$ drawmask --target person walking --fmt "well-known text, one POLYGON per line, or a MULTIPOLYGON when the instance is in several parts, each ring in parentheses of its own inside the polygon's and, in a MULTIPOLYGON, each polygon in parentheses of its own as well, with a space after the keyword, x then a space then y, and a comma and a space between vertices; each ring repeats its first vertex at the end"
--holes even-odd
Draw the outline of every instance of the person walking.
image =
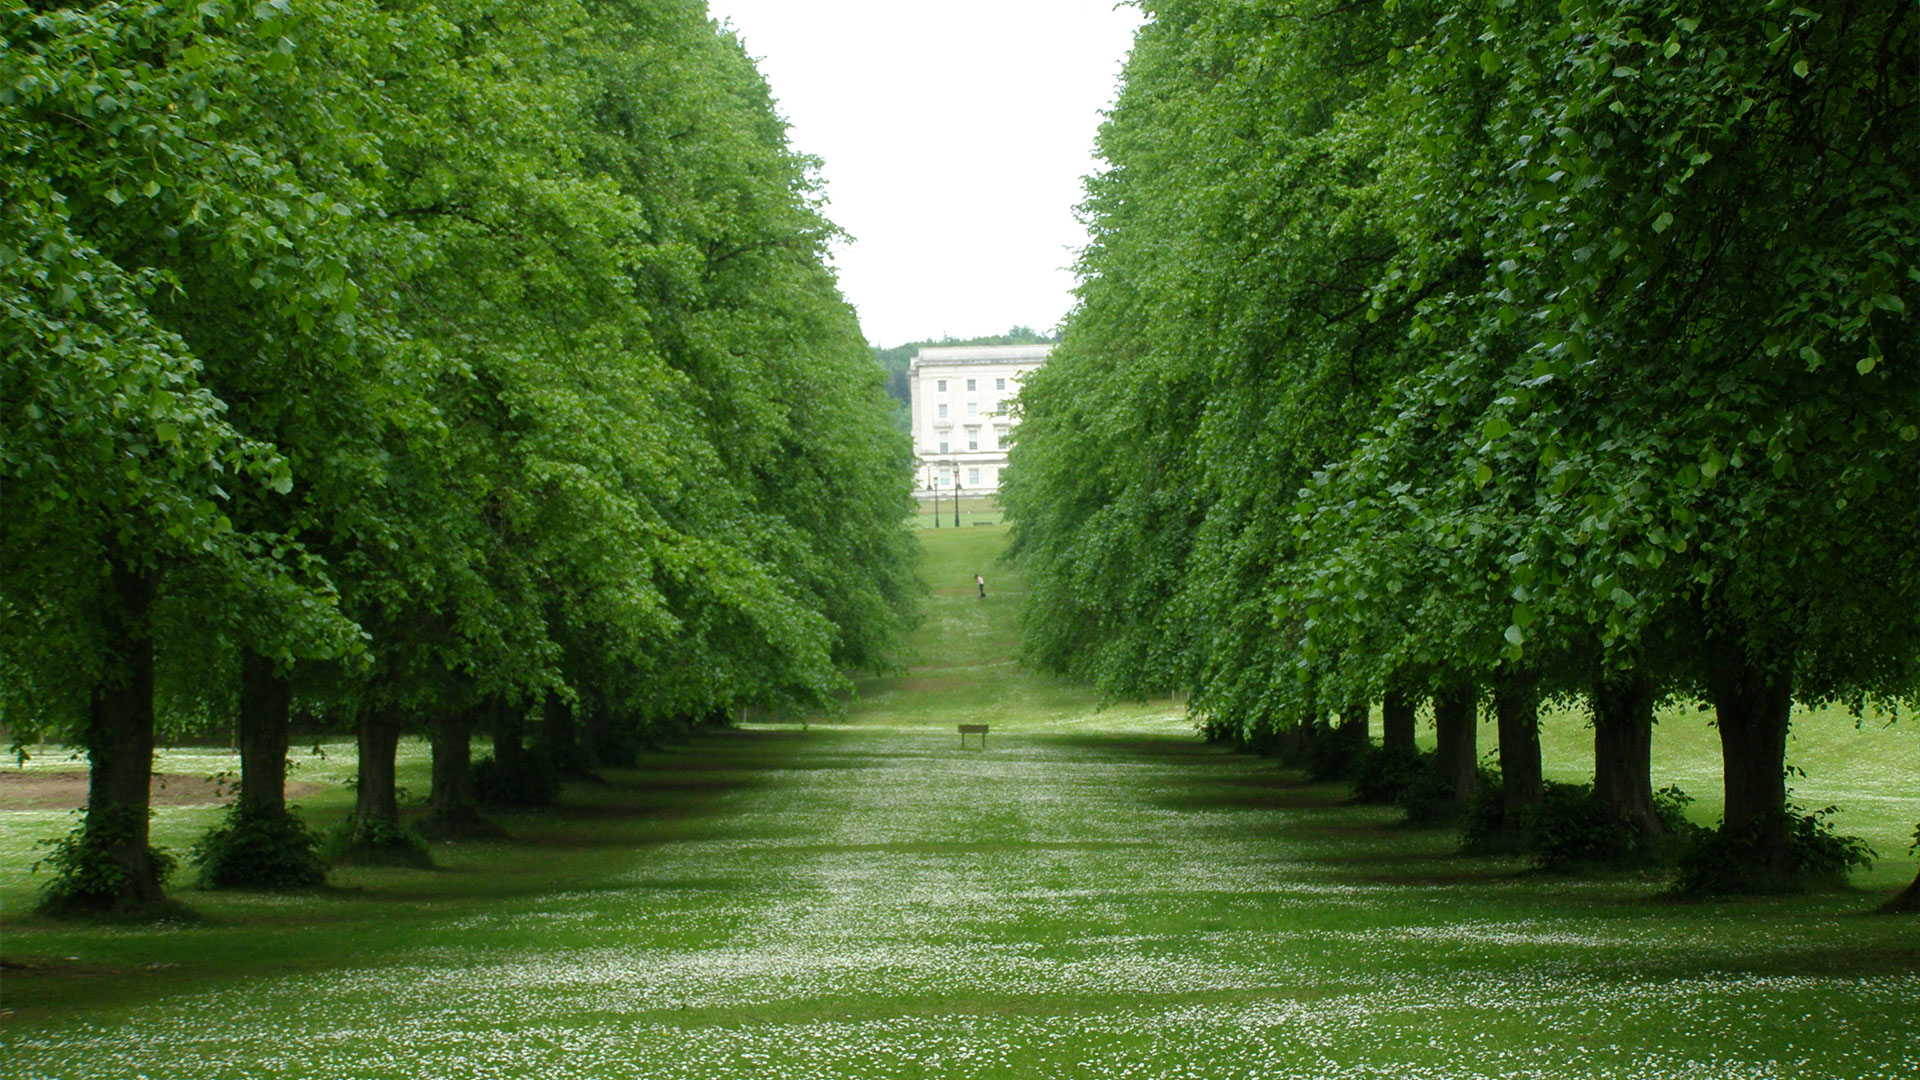
POLYGON ((976 582, 979 592, 979 598, 986 598, 985 584, 983 575, 976 573, 976 582))

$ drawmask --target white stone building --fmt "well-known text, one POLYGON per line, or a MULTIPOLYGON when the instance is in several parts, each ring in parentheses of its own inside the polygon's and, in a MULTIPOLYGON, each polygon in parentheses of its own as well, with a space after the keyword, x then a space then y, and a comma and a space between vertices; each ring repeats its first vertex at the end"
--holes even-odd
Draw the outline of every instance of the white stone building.
POLYGON ((963 494, 990 494, 998 490, 1013 422, 1007 411, 1021 378, 1044 363, 1053 345, 927 347, 920 350, 910 363, 908 372, 913 442, 918 461, 920 495, 952 494, 957 484, 963 494))

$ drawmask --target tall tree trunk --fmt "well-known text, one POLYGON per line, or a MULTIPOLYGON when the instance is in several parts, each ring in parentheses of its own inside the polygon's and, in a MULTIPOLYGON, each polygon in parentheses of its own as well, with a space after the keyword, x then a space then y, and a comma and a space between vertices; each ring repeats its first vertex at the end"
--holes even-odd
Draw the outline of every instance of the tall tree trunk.
POLYGON ((1714 705, 1722 749, 1725 804, 1722 833, 1758 832, 1759 848, 1756 877, 1780 880, 1793 874, 1793 862, 1787 845, 1785 771, 1785 749, 1791 701, 1792 655, 1779 652, 1751 654, 1735 634, 1707 642, 1707 683, 1714 705))
POLYGON ((1383 749, 1411 756, 1417 752, 1416 728, 1417 700, 1404 689, 1391 689, 1385 693, 1382 706, 1383 718, 1383 749))
POLYGON ((495 760, 504 771, 517 772, 527 767, 527 751, 525 740, 525 708, 500 700, 495 702, 490 710, 492 740, 495 760))
POLYGON ((1594 794, 1605 813, 1650 839, 1665 833, 1653 804, 1650 769, 1654 693, 1650 682, 1637 671, 1606 673, 1595 683, 1593 693, 1594 739, 1594 794))
POLYGON ((1471 803, 1478 790, 1476 701, 1473 687, 1468 683, 1436 691, 1433 697, 1436 735, 1436 765, 1438 774, 1453 794, 1454 801, 1463 808, 1471 803))
POLYGON ((563 773, 591 777, 591 762, 587 750, 579 741, 579 731, 572 705, 556 693, 550 693, 543 701, 540 740, 541 748, 550 762, 563 773))
POLYGON ((446 710, 437 715, 430 725, 432 764, 431 788, 429 800, 432 825, 440 833, 465 834, 485 827, 478 810, 471 771, 471 741, 475 712, 463 710, 446 710))
POLYGON ((1542 803, 1544 791, 1538 721, 1538 673, 1532 670, 1503 665, 1497 677, 1494 698, 1498 727, 1498 749, 1503 785, 1503 816, 1506 829, 1515 829, 1527 810, 1542 803))
POLYGON ((157 571, 125 565, 116 557, 110 571, 112 595, 103 619, 108 654, 105 673, 92 690, 84 738, 90 765, 88 800, 84 822, 85 844, 102 852, 123 872, 111 893, 73 896, 75 906, 136 912, 164 903, 166 899, 150 847, 150 789, 154 743, 154 654, 150 615, 157 588, 157 571))
POLYGON ((285 793, 287 752, 289 743, 290 684, 274 661, 249 649, 242 657, 239 726, 241 765, 240 807, 244 816, 279 817, 286 813, 285 793))
POLYGON ((382 825, 396 827, 399 819, 396 784, 396 756, 401 727, 400 713, 396 706, 382 704, 362 708, 357 732, 359 757, 355 814, 356 834, 382 825))

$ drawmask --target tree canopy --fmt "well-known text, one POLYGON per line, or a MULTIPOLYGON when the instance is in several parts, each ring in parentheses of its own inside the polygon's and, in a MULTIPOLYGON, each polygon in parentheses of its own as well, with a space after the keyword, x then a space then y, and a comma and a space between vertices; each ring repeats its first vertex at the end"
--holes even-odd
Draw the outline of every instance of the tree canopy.
POLYGON ((7 7, 0 64, 0 284, 5 293, 0 555, 0 713, 17 738, 71 731, 89 746, 97 782, 79 847, 104 853, 77 889, 100 902, 146 901, 158 893, 144 853, 145 775, 154 722, 179 726, 248 711, 246 686, 286 685, 276 712, 425 721, 492 701, 509 717, 546 701, 635 735, 753 705, 831 707, 847 669, 896 666, 914 607, 909 446, 889 423, 882 377, 832 276, 814 162, 792 151, 765 84, 742 48, 691 0, 496 5, 472 0, 261 2, 7 7))
POLYGON ((1757 0, 1702 11, 1676 3, 1265 3, 1152 1, 1100 145, 1110 168, 1089 182, 1079 301, 1050 364, 1022 387, 1022 426, 1004 494, 1036 598, 1026 631, 1030 657, 1124 695, 1184 685, 1208 724, 1241 735, 1294 727, 1387 693, 1542 683, 1547 692, 1576 693, 1624 679, 1714 703, 1727 757, 1727 834, 1756 829, 1763 862, 1785 874, 1784 745, 1789 701, 1912 704, 1920 679, 1920 397, 1914 368, 1920 257, 1915 7, 1904 2, 1796 4, 1757 0))

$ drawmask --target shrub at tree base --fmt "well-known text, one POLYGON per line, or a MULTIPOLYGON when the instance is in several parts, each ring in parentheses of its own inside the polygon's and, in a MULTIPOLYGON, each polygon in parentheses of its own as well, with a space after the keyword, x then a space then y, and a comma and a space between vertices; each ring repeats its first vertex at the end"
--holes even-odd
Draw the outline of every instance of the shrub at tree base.
POLYGON ((320 841, 293 812, 248 808, 238 801, 229 807, 224 822, 206 834, 192 850, 189 857, 199 868, 199 885, 209 889, 268 889, 317 886, 326 883, 326 867, 317 851, 320 841))
POLYGON ((1829 819, 1838 809, 1831 806, 1809 813, 1790 803, 1783 812, 1786 838, 1784 865, 1767 866, 1763 855, 1770 849, 1769 829, 1778 827, 1779 821, 1756 821, 1738 829, 1704 832, 1701 841, 1683 855, 1673 892, 1684 895, 1704 895, 1805 892, 1814 889, 1844 887, 1848 870, 1869 868, 1876 854, 1862 838, 1837 834, 1829 819))
MULTIPOLYGON (((39 842, 49 853, 32 867, 37 872, 43 864, 51 867, 55 876, 44 886, 38 908, 42 913, 59 916, 96 914, 119 917, 154 918, 186 913, 184 908, 165 902, 153 907, 129 908, 123 887, 131 874, 127 865, 116 855, 138 831, 130 807, 111 811, 94 811, 64 838, 39 842)), ((178 863, 168 850, 149 846, 144 850, 158 881, 164 883, 178 863)))
POLYGON ((473 768, 473 786, 476 799, 482 804, 496 807, 527 808, 552 806, 557 802, 561 784, 559 771, 545 755, 529 753, 503 763, 495 757, 488 757, 476 762, 473 768))
MULTIPOLYGON (((1419 754, 1410 777, 1391 800, 1406 811, 1406 823, 1417 827, 1435 827, 1458 823, 1473 816, 1477 804, 1461 805, 1451 784, 1438 771, 1436 754, 1430 750, 1419 754)), ((1490 792, 1497 797, 1501 781, 1498 773, 1482 766, 1479 771, 1478 787, 1483 797, 1490 792)))
POLYGON ((1541 803, 1529 809, 1511 830, 1502 830, 1498 787, 1493 788, 1490 814, 1484 800, 1469 824, 1462 848, 1484 854, 1502 846, 1498 836, 1505 835, 1504 850, 1524 854, 1540 870, 1567 871, 1589 868, 1617 869, 1671 865, 1683 848, 1706 834, 1686 819, 1684 810, 1694 800, 1675 786, 1654 793, 1654 808, 1664 832, 1652 837, 1608 813, 1588 784, 1546 782, 1541 803))
POLYGON ((1433 772, 1431 757, 1396 749, 1376 746, 1369 748, 1360 758, 1354 770, 1353 781, 1356 801, 1367 803, 1394 803, 1426 773, 1433 772))
POLYGON ((1372 746, 1362 746, 1321 733, 1318 737, 1309 739, 1304 750, 1304 767, 1311 778, 1318 781, 1355 780, 1372 756, 1372 746))
POLYGON ((652 748, 652 741, 645 736, 637 725, 610 725, 590 735, 589 743, 594 761, 597 765, 614 768, 631 768, 637 765, 641 752, 652 748))
POLYGON ((601 779, 595 771, 601 762, 591 746, 583 742, 569 742, 556 745, 543 745, 536 751, 555 775, 557 784, 561 778, 597 782, 601 779))
POLYGON ((349 818, 327 834, 321 844, 319 854, 326 861, 335 865, 392 866, 427 868, 433 865, 426 841, 417 831, 397 821, 349 818))

